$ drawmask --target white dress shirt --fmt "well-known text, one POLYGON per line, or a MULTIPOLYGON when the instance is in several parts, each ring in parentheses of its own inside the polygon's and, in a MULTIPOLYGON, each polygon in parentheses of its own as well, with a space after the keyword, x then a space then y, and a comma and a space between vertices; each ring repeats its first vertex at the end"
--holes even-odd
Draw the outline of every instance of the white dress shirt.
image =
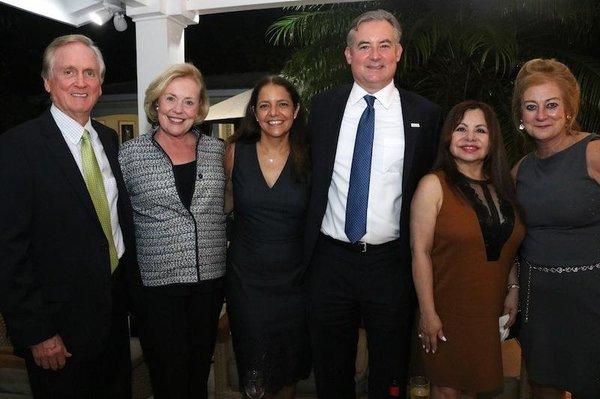
POLYGON ((90 136, 90 140, 102 175, 110 212, 112 234, 116 248, 118 257, 121 258, 125 250, 122 232, 119 224, 117 207, 118 195, 116 180, 113 174, 107 157, 102 144, 97 133, 93 128, 90 120, 83 126, 68 116, 53 104, 50 111, 63 136, 68 147, 83 177, 83 170, 81 154, 81 140, 84 130, 88 130, 90 136))
MULTIPOLYGON (((369 244, 381 244, 398 238, 401 206, 402 202, 402 176, 405 144, 402 111, 399 92, 392 81, 385 87, 372 95, 377 98, 374 103, 375 115, 375 126, 367 216, 366 235, 360 240, 369 244)), ((366 107, 366 101, 362 98, 369 93, 355 82, 348 98, 340 129, 332 178, 328 193, 328 202, 321 228, 321 232, 338 240, 349 242, 344 230, 347 198, 354 146, 359 120, 366 107)))

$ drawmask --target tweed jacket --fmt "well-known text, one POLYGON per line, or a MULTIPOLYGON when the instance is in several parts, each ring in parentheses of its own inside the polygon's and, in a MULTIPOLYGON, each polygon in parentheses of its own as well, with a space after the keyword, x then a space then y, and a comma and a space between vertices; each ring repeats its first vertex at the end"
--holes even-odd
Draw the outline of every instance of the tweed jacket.
POLYGON ((225 257, 226 245, 224 205, 224 192, 226 180, 223 165, 224 143, 217 139, 197 133, 197 165, 195 187, 189 211, 182 203, 176 188, 172 162, 154 138, 154 134, 146 134, 124 143, 119 156, 126 188, 130 196, 133 208, 138 260, 143 286, 160 286, 177 283, 190 283, 217 278, 225 275, 225 257))

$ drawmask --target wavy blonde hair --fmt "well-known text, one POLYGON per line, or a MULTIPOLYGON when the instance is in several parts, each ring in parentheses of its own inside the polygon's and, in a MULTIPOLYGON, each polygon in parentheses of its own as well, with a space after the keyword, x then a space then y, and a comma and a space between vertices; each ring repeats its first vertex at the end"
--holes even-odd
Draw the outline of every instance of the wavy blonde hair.
POLYGON ((200 106, 197 115, 195 119, 195 123, 199 123, 203 121, 207 114, 210 106, 206 87, 201 73, 192 63, 182 63, 172 65, 153 80, 149 85, 145 93, 144 108, 148 122, 154 125, 158 124, 157 106, 159 97, 163 94, 167 87, 174 79, 184 77, 190 77, 199 85, 199 92, 200 106))

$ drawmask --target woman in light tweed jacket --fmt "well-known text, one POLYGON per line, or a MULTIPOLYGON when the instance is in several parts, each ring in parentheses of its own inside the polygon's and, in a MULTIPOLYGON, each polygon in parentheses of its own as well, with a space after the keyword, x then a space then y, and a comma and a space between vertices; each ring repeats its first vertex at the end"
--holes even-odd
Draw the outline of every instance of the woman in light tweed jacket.
POLYGON ((226 245, 224 207, 225 176, 223 166, 224 145, 220 140, 202 135, 193 126, 206 116, 209 106, 206 90, 200 71, 191 64, 178 64, 169 68, 155 79, 148 87, 144 104, 147 118, 157 129, 124 144, 119 157, 126 185, 133 206, 139 268, 142 287, 141 299, 136 306, 139 320, 141 345, 148 363, 155 398, 207 398, 207 384, 219 315, 223 300, 223 277, 225 273, 225 255, 226 245))

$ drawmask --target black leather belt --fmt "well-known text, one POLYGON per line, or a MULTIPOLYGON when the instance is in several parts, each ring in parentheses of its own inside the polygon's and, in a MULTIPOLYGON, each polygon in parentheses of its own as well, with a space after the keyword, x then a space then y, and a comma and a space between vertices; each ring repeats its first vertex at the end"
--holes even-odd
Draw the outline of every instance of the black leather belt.
POLYGON ((353 252, 365 253, 376 250, 380 250, 390 248, 394 246, 399 244, 400 239, 396 239, 385 243, 379 244, 369 244, 361 241, 354 243, 347 242, 335 239, 322 233, 320 235, 322 239, 337 246, 344 248, 353 252))

